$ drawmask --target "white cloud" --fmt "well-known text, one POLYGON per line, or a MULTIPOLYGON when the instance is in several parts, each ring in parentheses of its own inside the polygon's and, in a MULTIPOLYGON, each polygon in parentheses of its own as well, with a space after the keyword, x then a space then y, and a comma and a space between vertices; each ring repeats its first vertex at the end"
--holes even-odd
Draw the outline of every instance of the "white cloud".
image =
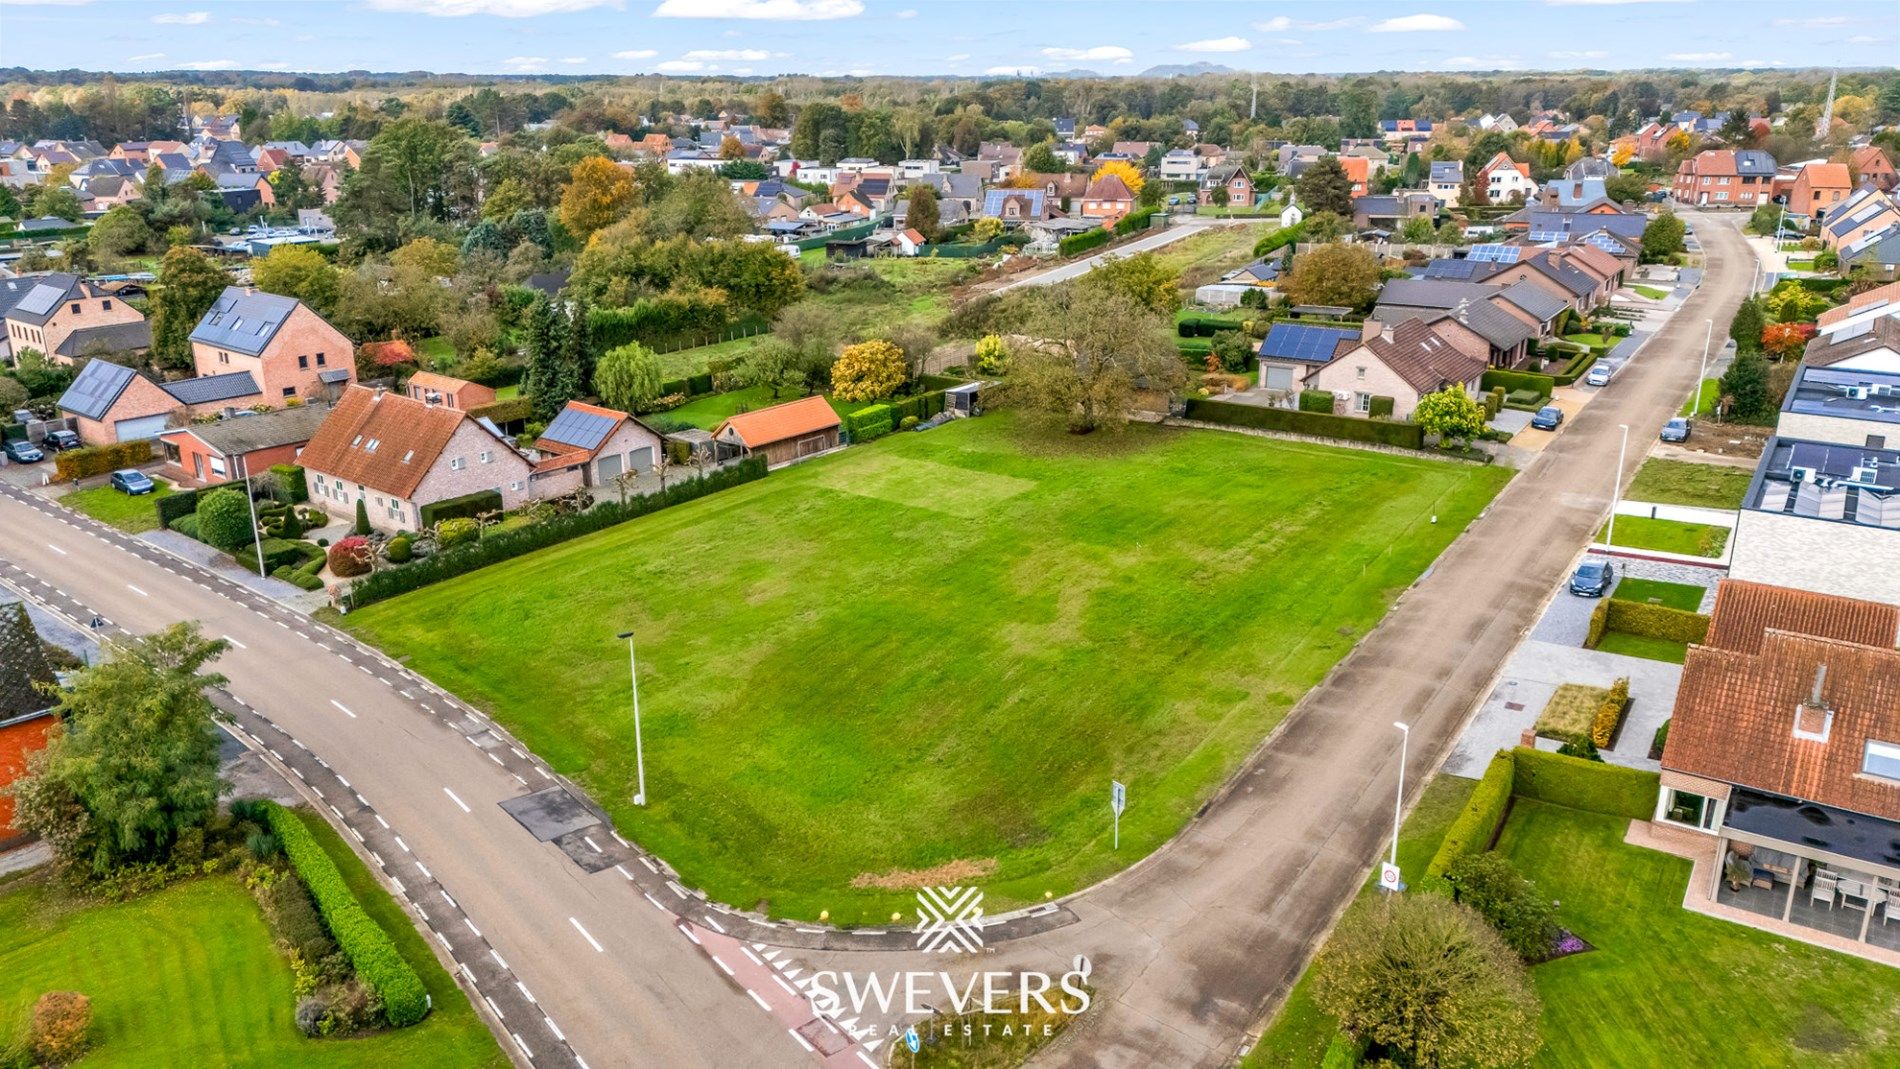
POLYGON ((955 53, 946 57, 946 62, 957 63, 966 61, 971 58, 971 54, 967 53, 955 53))
POLYGON ((809 21, 848 18, 862 14, 864 10, 863 0, 663 0, 651 14, 657 18, 715 19, 720 18, 780 21, 809 21))
POLYGON ((1123 63, 1132 62, 1133 52, 1123 46, 1095 46, 1087 48, 1049 47, 1041 50, 1041 54, 1048 58, 1071 62, 1107 62, 1123 63))
POLYGON ((1034 66, 1005 66, 986 67, 984 74, 989 75, 1013 76, 1017 75, 1026 76, 1035 76, 1041 74, 1041 68, 1034 66))
POLYGON ((1554 51, 1546 53, 1549 58, 1564 60, 1591 60, 1608 58, 1610 54, 1607 50, 1583 50, 1581 51, 1554 51))
POLYGON ((1416 14, 1385 19, 1370 27, 1369 32, 1392 33, 1462 31, 1467 27, 1458 20, 1446 16, 1431 14, 1416 14))
POLYGON ((741 61, 754 62, 771 58, 772 53, 762 49, 728 49, 720 50, 698 49, 685 52, 682 58, 691 61, 741 61))
POLYGON ((461 17, 473 15, 487 15, 510 18, 525 18, 558 13, 575 12, 606 5, 622 8, 624 0, 366 0, 371 8, 384 11, 421 14, 439 17, 461 17))
POLYGON ((1687 3, 1691 0, 1545 0, 1549 6, 1619 6, 1652 3, 1687 3))
POLYGON ((191 62, 180 64, 180 69, 202 71, 216 71, 237 69, 238 65, 235 61, 227 59, 210 60, 191 62))
POLYGON ((656 66, 656 70, 663 73, 687 73, 703 71, 712 69, 709 65, 701 62, 682 60, 673 60, 660 63, 656 66))
POLYGON ((1229 36, 1191 42, 1175 46, 1177 51, 1207 53, 1229 53, 1247 51, 1252 47, 1251 42, 1239 36, 1229 36))
POLYGON ((1725 51, 1713 51, 1711 52, 1681 52, 1667 54, 1664 58, 1671 61, 1693 63, 1701 63, 1732 60, 1732 53, 1725 51))
POLYGON ((291 65, 286 62, 271 62, 257 65, 257 69, 268 71, 282 71, 289 70, 291 65))
POLYGON ((1851 21, 1845 16, 1831 16, 1829 17, 1794 18, 1778 18, 1774 20, 1774 25, 1781 26, 1792 26, 1814 28, 1844 25, 1851 21))
POLYGON ((1857 34, 1846 39, 1846 42, 1852 44, 1869 44, 1880 43, 1886 39, 1877 36, 1866 34, 1857 34))
POLYGON ((1517 56, 1456 56, 1445 61, 1447 67, 1452 69, 1473 70, 1517 70, 1524 66, 1517 56))
POLYGON ((577 65, 584 64, 588 61, 586 57, 563 57, 559 62, 569 65, 577 65))
POLYGON ((515 56, 503 60, 502 65, 510 71, 519 72, 537 71, 545 67, 548 62, 547 57, 531 56, 515 56))
POLYGON ((150 21, 156 24, 169 25, 201 25, 211 20, 211 14, 207 11, 191 11, 193 12, 167 13, 152 16, 150 21))
POLYGON ((648 59, 657 56, 657 50, 651 49, 633 49, 620 51, 613 53, 613 58, 624 60, 635 60, 648 59))
POLYGON ((160 52, 148 53, 128 57, 128 62, 146 62, 165 58, 166 53, 160 52))
POLYGON ((1361 25, 1366 21, 1363 17, 1355 16, 1325 21, 1313 21, 1295 20, 1285 16, 1277 16, 1270 19, 1252 23, 1254 28, 1267 33, 1273 33, 1296 29, 1306 31, 1326 31, 1350 28, 1361 25))
POLYGON ((280 20, 274 18, 252 17, 231 17, 227 20, 233 24, 266 27, 275 27, 281 25, 280 20))

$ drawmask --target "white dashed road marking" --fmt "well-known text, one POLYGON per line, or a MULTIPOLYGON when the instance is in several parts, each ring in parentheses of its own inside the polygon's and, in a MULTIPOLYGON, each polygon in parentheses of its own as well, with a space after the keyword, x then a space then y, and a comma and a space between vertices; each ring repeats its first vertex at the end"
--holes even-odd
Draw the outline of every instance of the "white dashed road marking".
POLYGON ((127 583, 127 587, 135 593, 144 597, 150 597, 145 591, 134 585, 127 583))
POLYGON ((223 638, 226 642, 238 649, 248 649, 243 643, 228 635, 224 635, 223 638))
POLYGON ((570 923, 597 952, 604 953, 604 949, 592 935, 584 928, 577 918, 569 917, 570 923))
POLYGON ((445 786, 443 789, 445 793, 465 813, 471 813, 472 811, 452 790, 445 786))
POLYGON ((357 714, 352 711, 341 703, 332 698, 331 704, 351 718, 353 719, 357 718, 357 714))

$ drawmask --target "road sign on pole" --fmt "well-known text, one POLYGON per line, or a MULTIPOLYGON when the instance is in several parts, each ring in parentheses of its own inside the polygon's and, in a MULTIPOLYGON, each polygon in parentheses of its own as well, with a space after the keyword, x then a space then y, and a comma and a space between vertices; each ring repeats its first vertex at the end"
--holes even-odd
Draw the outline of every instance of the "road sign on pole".
POLYGON ((1112 780, 1111 805, 1114 816, 1114 849, 1119 849, 1119 818, 1126 807, 1126 787, 1122 782, 1112 780))
POLYGON ((1381 864, 1379 883, 1380 890, 1388 892, 1398 892, 1406 889, 1401 877, 1401 872, 1398 866, 1388 862, 1381 864))

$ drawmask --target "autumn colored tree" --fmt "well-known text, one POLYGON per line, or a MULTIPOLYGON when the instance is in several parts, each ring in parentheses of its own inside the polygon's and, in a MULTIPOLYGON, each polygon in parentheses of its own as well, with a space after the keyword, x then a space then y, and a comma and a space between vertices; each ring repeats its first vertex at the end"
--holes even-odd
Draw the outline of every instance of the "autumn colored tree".
POLYGON ((1091 182, 1097 181, 1108 175, 1120 178, 1132 194, 1139 194, 1146 181, 1138 168, 1130 162, 1116 160, 1107 162, 1099 166, 1091 176, 1091 182))
POLYGON ((1814 336, 1816 329, 1814 324, 1794 322, 1770 324, 1764 328, 1761 335, 1762 348, 1768 354, 1778 360, 1801 354, 1808 340, 1814 336))
POLYGON ((583 241, 595 232, 621 219, 635 202, 636 190, 631 172, 606 157, 590 156, 576 164, 570 173, 570 182, 563 190, 558 209, 558 218, 572 235, 583 241))
POLYGON ((904 381, 906 370, 903 352, 889 341, 869 340, 845 348, 832 368, 832 380, 835 396, 844 401, 875 401, 890 396, 904 381))
POLYGON ((1329 244, 1295 255, 1290 273, 1281 288, 1292 303, 1355 308, 1370 308, 1380 276, 1380 265, 1371 252, 1361 245, 1329 244))

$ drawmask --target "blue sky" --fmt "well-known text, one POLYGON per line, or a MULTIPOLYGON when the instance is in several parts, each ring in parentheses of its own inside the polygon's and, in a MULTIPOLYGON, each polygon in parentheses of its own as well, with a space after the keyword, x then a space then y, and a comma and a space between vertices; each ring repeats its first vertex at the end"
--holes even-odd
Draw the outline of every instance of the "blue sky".
POLYGON ((1491 2, 1299 3, 1079 0, 194 0, 131 3, 123 0, 0 0, 0 66, 118 70, 233 69, 609 74, 993 74, 1088 69, 1107 74, 1135 73, 1154 65, 1207 61, 1245 70, 1292 73, 1386 70, 1542 70, 1584 67, 1889 66, 1900 34, 1894 0, 1799 4, 1720 0, 1509 0, 1491 2))

